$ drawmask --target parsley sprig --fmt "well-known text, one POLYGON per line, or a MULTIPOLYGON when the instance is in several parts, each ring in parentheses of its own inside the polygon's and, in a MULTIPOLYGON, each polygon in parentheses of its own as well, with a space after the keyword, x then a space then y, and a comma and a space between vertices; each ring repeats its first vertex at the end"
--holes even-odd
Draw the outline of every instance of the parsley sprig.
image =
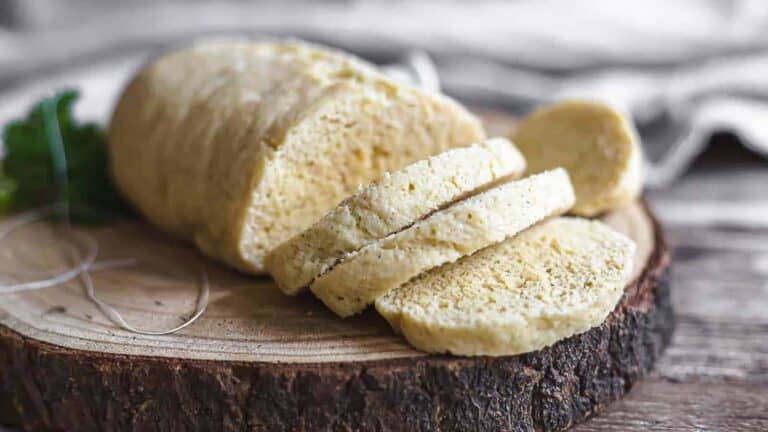
POLYGON ((78 123, 73 117, 72 108, 79 95, 76 90, 66 90, 44 99, 35 104, 25 118, 7 124, 3 130, 3 157, 0 169, 0 214, 57 203, 73 209, 90 209, 96 211, 72 213, 73 219, 82 222, 95 222, 103 220, 105 214, 123 214, 127 212, 127 207, 118 194, 108 173, 108 156, 104 132, 94 123, 78 123))

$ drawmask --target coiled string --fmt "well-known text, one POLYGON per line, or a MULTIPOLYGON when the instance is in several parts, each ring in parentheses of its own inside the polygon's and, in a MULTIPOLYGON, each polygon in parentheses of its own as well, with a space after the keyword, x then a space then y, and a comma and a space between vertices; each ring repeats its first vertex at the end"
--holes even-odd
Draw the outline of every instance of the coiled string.
MULTIPOLYGON (((63 284, 77 278, 82 281, 87 298, 97 306, 106 318, 119 327, 132 333, 157 336, 175 333, 189 326, 202 316, 208 306, 210 294, 210 285, 208 275, 204 268, 200 268, 200 286, 195 310, 192 316, 180 325, 170 329, 157 331, 138 328, 128 323, 113 306, 98 298, 93 280, 90 273, 118 268, 123 268, 137 265, 138 261, 133 258, 109 260, 100 262, 96 261, 99 250, 98 243, 91 235, 73 230, 67 218, 71 209, 66 206, 55 205, 23 213, 0 229, 0 243, 6 240, 10 234, 27 225, 44 221, 53 216, 60 215, 64 217, 63 226, 67 237, 76 241, 64 243, 69 249, 75 264, 71 267, 48 276, 50 272, 30 271, 21 270, 6 274, 11 276, 30 275, 43 275, 48 277, 27 282, 7 284, 0 284, 0 295, 43 289, 63 284)), ((63 241, 58 237, 57 242, 63 241)))
MULTIPOLYGON (((43 104, 44 124, 46 134, 50 144, 58 191, 59 203, 20 214, 0 230, 0 244, 13 232, 27 225, 44 221, 54 216, 61 216, 64 227, 68 237, 77 241, 65 243, 71 253, 71 258, 76 264, 64 270, 57 272, 26 271, 22 270, 5 274, 12 276, 27 275, 42 275, 47 277, 28 282, 5 284, 0 284, 0 295, 43 289, 59 285, 79 277, 83 284, 86 297, 97 306, 104 316, 117 326, 127 331, 138 334, 156 336, 172 334, 186 328, 202 316, 208 306, 210 294, 210 285, 208 275, 202 265, 200 269, 200 286, 195 310, 191 317, 178 326, 170 329, 157 331, 140 329, 128 323, 114 307, 98 298, 90 272, 100 271, 137 265, 137 260, 132 258, 97 262, 99 247, 98 242, 89 234, 77 231, 72 228, 70 216, 73 209, 66 200, 68 185, 68 178, 65 151, 56 113, 56 103, 47 99, 43 104), (76 247, 75 243, 80 243, 80 248, 76 247)), ((83 208, 76 211, 91 212, 96 210, 83 208)))

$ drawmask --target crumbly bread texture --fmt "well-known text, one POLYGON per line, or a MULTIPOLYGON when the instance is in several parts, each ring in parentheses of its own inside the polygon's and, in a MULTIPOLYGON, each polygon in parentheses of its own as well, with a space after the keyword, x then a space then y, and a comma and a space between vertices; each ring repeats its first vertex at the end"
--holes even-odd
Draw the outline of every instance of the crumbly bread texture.
POLYGON ((540 224, 512 238, 448 265, 434 269, 379 298, 375 306, 396 331, 403 334, 412 345, 423 351, 461 355, 514 355, 544 348, 562 339, 585 331, 601 323, 615 307, 631 274, 635 243, 601 222, 575 218, 556 218, 540 224))
POLYGON ((228 41, 205 42, 161 57, 139 72, 123 93, 113 115, 108 134, 112 174, 120 191, 148 220, 169 233, 194 242, 204 253, 249 273, 263 273, 263 257, 281 243, 309 226, 359 187, 394 169, 454 147, 462 147, 485 138, 481 123, 462 106, 442 95, 429 93, 388 79, 367 63, 340 52, 300 42, 228 41))
POLYGON ((525 162, 519 151, 505 138, 495 138, 469 147, 450 150, 407 166, 393 173, 386 173, 376 182, 360 190, 353 196, 345 200, 308 229, 290 239, 271 252, 265 259, 266 269, 285 293, 296 294, 340 260, 343 256, 402 229, 432 212, 463 197, 479 188, 499 180, 519 177, 525 169, 525 162))
POLYGON ((566 167, 571 177, 576 193, 576 203, 571 211, 575 214, 590 217, 621 207, 633 201, 639 195, 642 184, 642 153, 634 126, 627 118, 609 106, 602 103, 585 101, 567 101, 542 108, 522 119, 513 135, 513 140, 526 157, 529 172, 534 173, 558 167, 566 167))
POLYGON ((562 168, 520 180, 506 183, 460 201, 445 209, 437 212, 405 229, 366 246, 351 254, 313 282, 310 287, 313 293, 338 315, 344 317, 360 312, 369 304, 388 291, 401 285, 424 271, 473 253, 480 249, 499 242, 546 218, 563 213, 573 205, 574 195, 567 173, 562 168))

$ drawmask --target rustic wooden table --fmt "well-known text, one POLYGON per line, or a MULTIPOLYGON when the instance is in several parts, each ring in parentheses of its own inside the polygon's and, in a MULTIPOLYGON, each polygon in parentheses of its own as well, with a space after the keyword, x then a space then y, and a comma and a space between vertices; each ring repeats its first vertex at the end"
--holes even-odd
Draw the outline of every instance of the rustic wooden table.
POLYGON ((748 152, 730 137, 723 135, 715 138, 712 145, 681 180, 668 189, 648 192, 648 199, 665 227, 673 253, 671 277, 672 296, 677 313, 677 329, 671 345, 651 375, 633 389, 628 396, 613 405, 604 413, 573 429, 577 431, 683 431, 698 430, 715 431, 768 430, 768 161, 748 152))

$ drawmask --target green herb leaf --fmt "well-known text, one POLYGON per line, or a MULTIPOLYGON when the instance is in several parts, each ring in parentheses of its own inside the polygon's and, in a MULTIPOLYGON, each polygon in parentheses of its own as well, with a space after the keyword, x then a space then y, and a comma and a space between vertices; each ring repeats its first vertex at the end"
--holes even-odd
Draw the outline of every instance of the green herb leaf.
POLYGON ((17 189, 16 181, 10 178, 4 176, 0 176, 0 215, 10 211, 12 199, 17 189))
POLYGON ((0 213, 55 203, 67 203, 71 208, 92 209, 96 212, 79 212, 71 214, 79 222, 94 222, 104 220, 103 216, 83 216, 88 213, 97 214, 125 214, 128 208, 117 193, 108 171, 108 156, 104 134, 96 124, 79 124, 72 115, 72 108, 79 95, 76 90, 67 90, 38 102, 24 118, 7 124, 3 131, 3 157, 0 175, 0 213))

